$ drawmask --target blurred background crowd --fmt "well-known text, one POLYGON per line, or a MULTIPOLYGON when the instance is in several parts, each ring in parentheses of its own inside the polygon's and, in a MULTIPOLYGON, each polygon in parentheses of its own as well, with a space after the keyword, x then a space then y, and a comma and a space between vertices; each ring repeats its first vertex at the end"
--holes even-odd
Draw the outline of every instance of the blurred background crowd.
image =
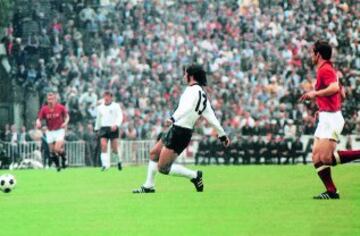
MULTIPOLYGON (((311 0, 255 1, 180 0, 176 1, 154 0, 105 1, 93 0, 65 0, 61 1, 45 0, 17 0, 12 23, 8 27, 3 39, 12 68, 12 76, 18 85, 39 95, 42 104, 48 88, 55 88, 59 93, 61 103, 66 104, 71 118, 67 140, 84 139, 84 134, 92 133, 97 103, 105 89, 112 89, 116 101, 121 104, 125 116, 121 136, 125 139, 153 139, 162 131, 162 123, 174 110, 184 87, 182 82, 183 66, 193 63, 203 64, 208 73, 209 84, 207 91, 213 107, 230 136, 271 134, 291 138, 304 134, 314 134, 316 105, 312 103, 299 104, 299 95, 314 88, 315 70, 311 64, 311 45, 318 39, 328 40, 334 48, 333 61, 338 71, 338 76, 348 95, 344 102, 343 111, 346 122, 343 134, 360 133, 360 62, 360 3, 356 1, 311 0)), ((213 135, 215 131, 202 120, 196 129, 199 134, 213 135)), ((9 125, 7 131, 3 131, 2 140, 12 131, 9 125)))

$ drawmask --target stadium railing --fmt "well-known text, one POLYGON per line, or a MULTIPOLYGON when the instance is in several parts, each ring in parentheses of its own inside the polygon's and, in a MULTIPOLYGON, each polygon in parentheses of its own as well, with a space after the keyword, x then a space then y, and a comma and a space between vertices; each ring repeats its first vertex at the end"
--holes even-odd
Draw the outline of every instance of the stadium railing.
MULTIPOLYGON (((123 163, 127 165, 137 165, 146 164, 149 159, 149 153, 155 142, 154 140, 119 140, 119 153, 123 163)), ((8 142, 2 142, 2 149, 5 150, 5 155, 9 158, 11 163, 19 162, 25 159, 34 159, 44 163, 43 156, 41 152, 41 142, 12 143, 8 142)), ((81 167, 86 166, 86 155, 90 155, 86 151, 86 142, 82 141, 69 141, 65 143, 65 150, 67 155, 69 167, 81 167)), ((189 163, 194 163, 194 158, 198 148, 199 139, 195 137, 191 142, 187 149, 178 157, 177 161, 184 164, 189 163)), ((360 149, 360 139, 354 135, 353 137, 353 149, 360 149)), ((302 136, 301 139, 304 145, 304 152, 312 136, 302 136)), ((345 137, 341 137, 341 142, 338 149, 344 149, 346 141, 345 137)), ((111 164, 116 165, 119 159, 115 155, 111 155, 111 164)), ((307 149, 307 162, 311 162, 311 152, 307 149)), ((95 151, 95 153, 90 153, 95 159, 99 159, 99 153, 95 151)), ((111 154, 110 145, 109 143, 108 153, 111 154)))
MULTIPOLYGON (((120 143, 119 148, 119 152, 123 163, 128 164, 132 164, 136 165, 143 164, 147 163, 149 159, 149 154, 151 149, 155 143, 155 141, 151 140, 121 140, 120 143)), ((116 164, 118 162, 117 157, 112 156, 112 164, 116 164)))
MULTIPOLYGON (((43 153, 41 151, 41 142, 35 142, 30 142, 18 143, 4 142, 2 143, 5 150, 5 154, 7 158, 9 158, 11 163, 18 163, 25 159, 31 159, 36 160, 42 163, 44 163, 43 153)), ((68 159, 68 166, 85 166, 85 141, 74 141, 72 142, 65 142, 65 147, 66 155, 68 159)))
MULTIPOLYGON (((148 161, 150 150, 155 143, 155 141, 149 140, 132 140, 134 141, 121 140, 119 144, 119 153, 124 164, 137 165, 147 163, 148 161)), ((6 157, 10 159, 10 163, 18 163, 25 159, 32 159, 44 163, 44 156, 41 150, 41 142, 30 142, 20 143, 2 142, 3 148, 5 152, 6 157)), ((86 149, 86 143, 83 141, 70 141, 65 143, 65 149, 68 162, 69 167, 81 167, 86 165, 85 161, 86 149)), ((115 156, 111 156, 111 164, 116 165, 119 159, 115 156)), ((110 146, 109 147, 109 153, 111 153, 110 146)), ((91 153, 95 156, 97 154, 91 153)))

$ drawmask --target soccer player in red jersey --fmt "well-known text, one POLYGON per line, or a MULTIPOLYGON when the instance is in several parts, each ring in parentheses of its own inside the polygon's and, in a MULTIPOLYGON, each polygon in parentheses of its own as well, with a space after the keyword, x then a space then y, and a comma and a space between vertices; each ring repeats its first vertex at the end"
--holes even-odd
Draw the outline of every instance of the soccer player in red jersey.
POLYGON ((341 104, 344 94, 331 61, 332 49, 328 42, 324 41, 316 41, 313 47, 312 62, 316 65, 317 71, 315 90, 306 93, 299 99, 302 101, 316 99, 316 102, 319 109, 318 117, 319 121, 315 133, 315 138, 312 153, 312 160, 320 178, 326 187, 326 191, 314 197, 314 199, 339 199, 340 196, 332 179, 330 166, 347 163, 360 158, 360 150, 346 151, 336 151, 336 145, 338 141, 344 125, 344 119, 341 112, 341 104))
POLYGON ((65 168, 65 161, 66 161, 65 157, 64 146, 65 130, 67 125, 69 121, 69 116, 66 108, 62 105, 57 102, 57 94, 53 92, 49 92, 47 95, 47 104, 42 106, 38 114, 38 118, 36 121, 36 126, 41 129, 41 121, 46 119, 46 123, 48 130, 46 134, 47 142, 49 145, 51 154, 51 158, 55 163, 58 171, 61 171, 59 160, 61 156, 62 160, 62 167, 65 168))

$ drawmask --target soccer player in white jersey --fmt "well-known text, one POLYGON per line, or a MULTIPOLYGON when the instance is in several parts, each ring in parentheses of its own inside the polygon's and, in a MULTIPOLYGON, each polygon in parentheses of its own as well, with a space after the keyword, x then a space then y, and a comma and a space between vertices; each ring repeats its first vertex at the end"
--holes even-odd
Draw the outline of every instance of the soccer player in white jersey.
POLYGON ((100 138, 101 150, 101 155, 102 171, 107 170, 110 166, 110 156, 107 152, 108 143, 109 139, 111 142, 111 146, 112 154, 118 157, 118 169, 121 170, 122 166, 120 156, 118 153, 118 149, 119 129, 122 123, 123 117, 122 111, 119 104, 112 101, 112 93, 109 91, 105 91, 103 95, 103 102, 98 106, 97 110, 97 114, 95 126, 95 130, 97 131, 100 138))
POLYGON ((176 159, 188 145, 191 139, 194 125, 199 118, 203 117, 216 129, 219 138, 223 143, 226 148, 229 145, 230 141, 216 117, 205 92, 202 87, 207 85, 206 74, 202 67, 198 65, 192 65, 184 70, 184 79, 188 86, 181 96, 179 104, 176 110, 167 122, 171 127, 154 146, 150 152, 150 157, 147 174, 146 182, 138 189, 133 190, 133 193, 155 193, 155 187, 154 179, 157 171, 163 174, 184 177, 190 179, 198 192, 202 192, 204 188, 201 171, 193 171, 181 165, 174 163, 176 159))

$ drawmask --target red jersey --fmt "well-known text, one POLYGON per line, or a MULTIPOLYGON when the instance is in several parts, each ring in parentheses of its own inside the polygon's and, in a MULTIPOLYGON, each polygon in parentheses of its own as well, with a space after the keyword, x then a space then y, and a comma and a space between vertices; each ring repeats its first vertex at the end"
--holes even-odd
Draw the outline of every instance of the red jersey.
POLYGON ((40 120, 45 119, 46 121, 47 126, 49 130, 57 130, 61 128, 61 126, 64 122, 65 118, 67 114, 67 110, 66 110, 65 106, 64 106, 60 104, 57 104, 52 108, 51 109, 48 105, 44 105, 41 109, 38 115, 38 117, 40 120))
MULTIPOLYGON (((324 89, 334 82, 338 82, 338 78, 337 77, 336 72, 331 62, 327 61, 328 62, 324 62, 318 69, 317 72, 317 76, 315 88, 316 91, 323 89, 324 89)), ((340 90, 332 95, 328 96, 317 96, 316 98, 316 102, 320 111, 336 112, 341 110, 341 95, 340 90)))

